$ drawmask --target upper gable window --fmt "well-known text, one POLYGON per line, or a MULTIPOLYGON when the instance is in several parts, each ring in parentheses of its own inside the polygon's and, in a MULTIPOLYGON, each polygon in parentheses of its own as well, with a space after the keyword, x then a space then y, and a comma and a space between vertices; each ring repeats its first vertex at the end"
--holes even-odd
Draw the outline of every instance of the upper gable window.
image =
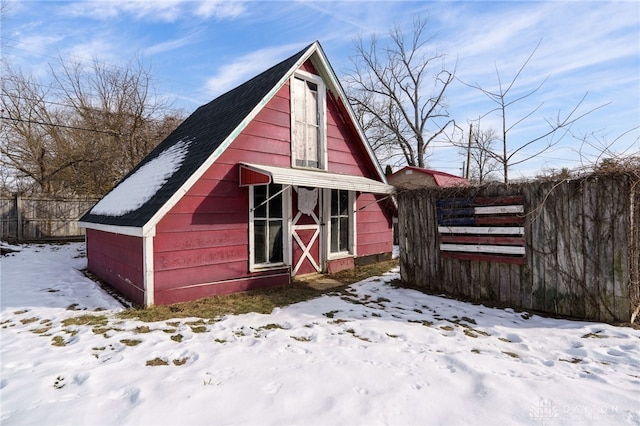
POLYGON ((325 89, 321 77, 304 72, 299 72, 291 79, 292 119, 292 167, 324 168, 325 142, 325 116, 324 112, 325 106, 325 89))

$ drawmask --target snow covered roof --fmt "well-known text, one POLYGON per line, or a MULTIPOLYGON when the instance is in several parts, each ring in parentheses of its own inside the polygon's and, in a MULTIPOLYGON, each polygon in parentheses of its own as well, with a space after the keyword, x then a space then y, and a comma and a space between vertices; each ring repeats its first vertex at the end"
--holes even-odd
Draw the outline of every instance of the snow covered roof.
POLYGON ((145 158, 131 172, 88 212, 80 218, 80 224, 89 227, 93 224, 139 228, 144 227, 171 198, 212 156, 218 150, 225 150, 225 143, 258 105, 294 70, 297 63, 318 43, 314 43, 269 69, 196 110, 145 158))

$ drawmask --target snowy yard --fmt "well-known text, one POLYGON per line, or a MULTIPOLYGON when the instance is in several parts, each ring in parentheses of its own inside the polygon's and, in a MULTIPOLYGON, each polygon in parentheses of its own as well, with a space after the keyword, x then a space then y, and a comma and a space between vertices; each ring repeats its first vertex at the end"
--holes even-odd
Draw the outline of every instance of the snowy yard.
POLYGON ((214 320, 180 319, 151 323, 116 318, 115 313, 123 307, 77 270, 86 267, 83 244, 23 246, 1 258, 1 343, 0 423, 9 424, 363 424, 640 424, 640 330, 604 324, 551 319, 523 313, 468 304, 389 286, 397 271, 352 285, 346 293, 331 295, 275 310, 271 315, 251 314, 224 317, 214 320), (67 319, 89 314, 96 317, 84 325, 67 319))

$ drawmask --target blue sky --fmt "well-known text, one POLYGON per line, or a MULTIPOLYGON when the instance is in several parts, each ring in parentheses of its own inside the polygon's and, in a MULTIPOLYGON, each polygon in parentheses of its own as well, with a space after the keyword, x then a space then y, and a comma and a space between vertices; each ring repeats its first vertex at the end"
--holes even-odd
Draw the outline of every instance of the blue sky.
MULTIPOLYGON (((405 2, 401 1, 192 1, 178 0, 156 1, 46 1, 10 0, 1 27, 3 61, 40 76, 57 57, 89 61, 94 58, 107 64, 120 64, 139 57, 151 67, 157 93, 188 113, 318 39, 340 79, 349 71, 354 37, 377 35, 382 43, 387 39, 389 29, 396 25, 410 33, 414 16, 429 19, 430 49, 446 54, 446 62, 460 80, 494 90, 497 83, 496 68, 504 82, 508 83, 539 42, 540 46, 517 84, 518 93, 525 93, 548 79, 535 95, 513 106, 512 121, 522 117, 542 103, 540 110, 515 128, 509 139, 514 144, 545 132, 548 121, 569 113, 587 92, 587 97, 578 114, 606 104, 580 121, 571 130, 577 136, 595 132, 595 149, 569 134, 553 149, 511 170, 511 177, 536 175, 541 169, 584 166, 596 158, 601 144, 616 141, 609 149, 627 155, 640 153, 638 138, 640 121, 640 2, 572 1, 536 2, 532 1, 472 2, 440 1, 405 2)), ((448 92, 447 103, 452 116, 461 126, 494 108, 484 95, 457 81, 448 92)), ((459 175, 464 158, 442 140, 433 146, 428 161, 430 167, 459 175)), ((499 125, 498 117, 490 114, 482 121, 483 128, 499 125)))

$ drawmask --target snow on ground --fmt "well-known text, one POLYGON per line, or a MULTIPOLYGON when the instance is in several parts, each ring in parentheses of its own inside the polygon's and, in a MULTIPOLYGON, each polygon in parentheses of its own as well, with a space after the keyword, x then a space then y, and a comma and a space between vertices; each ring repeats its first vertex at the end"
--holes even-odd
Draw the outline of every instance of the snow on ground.
POLYGON ((390 286, 388 282, 398 277, 397 271, 350 286, 348 291, 277 309, 269 315, 251 314, 224 317, 214 320, 178 319, 153 323, 118 319, 119 304, 77 270, 86 267, 82 243, 59 246, 25 246, 1 259, 1 342, 0 423, 5 424, 141 424, 406 424, 640 424, 640 330, 597 323, 551 319, 529 314, 469 304, 390 286), (96 316, 94 324, 64 325, 63 320, 84 315, 96 316))

